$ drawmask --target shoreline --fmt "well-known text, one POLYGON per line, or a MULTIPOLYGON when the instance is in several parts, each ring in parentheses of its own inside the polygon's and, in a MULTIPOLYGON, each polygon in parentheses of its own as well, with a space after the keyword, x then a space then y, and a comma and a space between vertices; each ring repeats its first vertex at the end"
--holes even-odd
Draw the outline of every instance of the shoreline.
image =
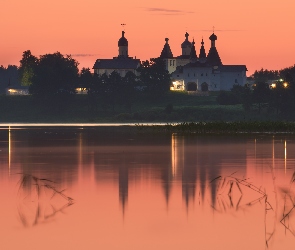
POLYGON ((87 128, 106 128, 113 129, 111 128, 122 129, 135 129, 139 132, 173 133, 186 134, 252 134, 256 133, 271 134, 295 134, 295 122, 277 121, 249 121, 227 122, 222 121, 216 122, 181 122, 165 123, 161 122, 149 123, 0 123, 0 130, 10 129, 41 128, 76 128, 80 129, 87 128))

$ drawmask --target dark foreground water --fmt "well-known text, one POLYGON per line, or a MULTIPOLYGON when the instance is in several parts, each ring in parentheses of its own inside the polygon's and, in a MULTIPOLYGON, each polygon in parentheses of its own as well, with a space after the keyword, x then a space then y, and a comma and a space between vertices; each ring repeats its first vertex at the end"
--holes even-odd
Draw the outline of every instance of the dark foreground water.
POLYGON ((30 128, 2 127, 0 134, 0 249, 68 249, 75 250, 110 249, 146 250, 155 249, 195 249, 210 250, 221 249, 234 250, 239 249, 252 250, 271 249, 280 250, 295 249, 295 185, 294 181, 295 161, 295 137, 289 135, 279 136, 265 135, 221 136, 138 134, 135 129, 101 128, 54 127, 30 128))

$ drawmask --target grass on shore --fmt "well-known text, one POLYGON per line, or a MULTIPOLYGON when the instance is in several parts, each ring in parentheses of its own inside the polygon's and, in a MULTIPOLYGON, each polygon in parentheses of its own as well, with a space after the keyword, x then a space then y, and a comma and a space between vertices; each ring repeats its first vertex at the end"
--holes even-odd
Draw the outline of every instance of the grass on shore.
POLYGON ((172 123, 177 122, 197 122, 202 121, 206 122, 213 121, 269 121, 292 120, 292 117, 286 117, 272 113, 264 112, 259 114, 257 111, 244 112, 242 105, 219 105, 216 100, 217 93, 212 93, 208 96, 191 96, 184 92, 170 92, 163 97, 156 99, 151 99, 143 95, 135 99, 131 107, 127 108, 123 105, 117 105, 113 107, 106 107, 98 101, 95 106, 91 106, 87 95, 77 95, 67 102, 62 101, 58 102, 51 101, 50 104, 37 101, 31 96, 0 96, 0 104, 1 108, 0 117, 0 123, 15 123, 19 122, 26 123, 101 123, 106 122, 113 123, 120 122, 133 123, 156 122, 172 123))

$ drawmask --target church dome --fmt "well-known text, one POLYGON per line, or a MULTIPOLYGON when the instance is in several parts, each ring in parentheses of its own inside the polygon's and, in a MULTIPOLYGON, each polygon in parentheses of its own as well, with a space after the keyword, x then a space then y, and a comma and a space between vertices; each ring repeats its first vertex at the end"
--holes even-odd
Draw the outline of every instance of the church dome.
POLYGON ((185 48, 193 46, 192 45, 192 43, 186 40, 181 44, 181 48, 185 48))
POLYGON ((181 48, 191 48, 192 44, 189 40, 188 42, 188 37, 189 35, 186 31, 185 35, 186 39, 185 40, 181 45, 181 48))
POLYGON ((213 41, 217 40, 217 36, 213 33, 209 38, 212 42, 213 41))
POLYGON ((125 32, 123 30, 122 32, 122 36, 119 40, 118 42, 118 46, 128 46, 128 41, 124 36, 125 32))

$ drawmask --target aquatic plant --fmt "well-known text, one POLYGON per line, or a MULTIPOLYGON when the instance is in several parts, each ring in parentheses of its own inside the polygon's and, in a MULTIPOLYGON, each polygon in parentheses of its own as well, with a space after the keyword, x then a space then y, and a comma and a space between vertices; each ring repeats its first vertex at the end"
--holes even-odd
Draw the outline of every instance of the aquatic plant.
MULTIPOLYGON (((229 199, 231 206, 233 206, 232 197, 233 199, 233 191, 235 186, 236 186, 240 194, 240 198, 237 204, 236 205, 236 209, 237 211, 240 207, 240 202, 242 197, 244 193, 242 187, 244 187, 249 190, 251 190, 257 193, 258 194, 258 198, 247 202, 246 205, 249 206, 253 205, 260 201, 264 199, 268 207, 267 209, 273 209, 270 203, 268 202, 267 197, 267 193, 262 188, 255 185, 250 182, 249 179, 243 179, 235 177, 233 173, 232 175, 226 176, 225 177, 219 176, 210 181, 210 185, 214 182, 218 182, 217 190, 218 194, 222 196, 225 193, 229 199)), ((214 209, 217 210, 216 207, 213 206, 214 209)))
MULTIPOLYGON (((268 200, 269 196, 266 191, 263 187, 259 187, 250 182, 250 179, 240 178, 236 177, 234 173, 228 176, 219 176, 215 178, 210 181, 209 185, 213 185, 214 183, 218 182, 217 189, 218 194, 217 199, 221 200, 221 202, 217 202, 211 205, 214 211, 221 212, 227 212, 228 209, 233 208, 237 211, 238 210, 243 209, 247 206, 251 206, 257 204, 257 203, 264 204, 264 208, 265 240, 266 247, 268 247, 271 239, 275 233, 276 229, 276 222, 277 218, 280 218, 279 221, 284 227, 288 231, 295 237, 294 220, 291 220, 293 213, 295 210, 295 194, 294 190, 295 176, 295 171, 293 174, 290 181, 288 188, 277 187, 275 181, 275 177, 274 172, 272 167, 270 167, 273 183, 274 190, 273 191, 275 198, 275 206, 268 200), (251 199, 242 205, 241 202, 243 195, 249 191, 255 192, 259 196, 255 199, 251 199), (273 224, 273 229, 270 230, 269 225, 267 225, 267 215, 271 210, 274 214, 274 217, 272 218, 273 224), (282 196, 284 201, 282 213, 278 211, 282 211, 278 207, 277 189, 282 196), (233 196, 233 192, 237 196, 238 194, 238 198, 234 203, 233 196), (227 207, 226 204, 230 204, 227 207)), ((253 197, 252 195, 249 197, 253 197)))
POLYGON ((28 174, 19 174, 21 175, 20 179, 18 183, 18 210, 19 218, 23 226, 28 227, 37 225, 41 223, 47 222, 49 219, 53 219, 56 214, 60 212, 64 212, 66 208, 74 204, 74 199, 64 194, 64 190, 60 190, 55 186, 55 182, 48 179, 41 178, 28 174))
POLYGON ((232 122, 216 121, 214 122, 194 122, 172 123, 168 123, 165 125, 147 125, 137 124, 136 127, 141 131, 167 132, 182 133, 208 134, 226 134, 249 133, 295 133, 295 122, 271 121, 238 121, 232 122))
POLYGON ((294 227, 291 227, 291 220, 292 212, 294 211, 295 207, 295 195, 293 190, 292 189, 294 188, 295 176, 295 171, 292 176, 290 182, 289 187, 288 189, 280 188, 280 190, 283 195, 284 202, 284 206, 282 218, 280 221, 281 223, 285 228, 287 230, 288 230, 294 237, 295 235, 294 227))

